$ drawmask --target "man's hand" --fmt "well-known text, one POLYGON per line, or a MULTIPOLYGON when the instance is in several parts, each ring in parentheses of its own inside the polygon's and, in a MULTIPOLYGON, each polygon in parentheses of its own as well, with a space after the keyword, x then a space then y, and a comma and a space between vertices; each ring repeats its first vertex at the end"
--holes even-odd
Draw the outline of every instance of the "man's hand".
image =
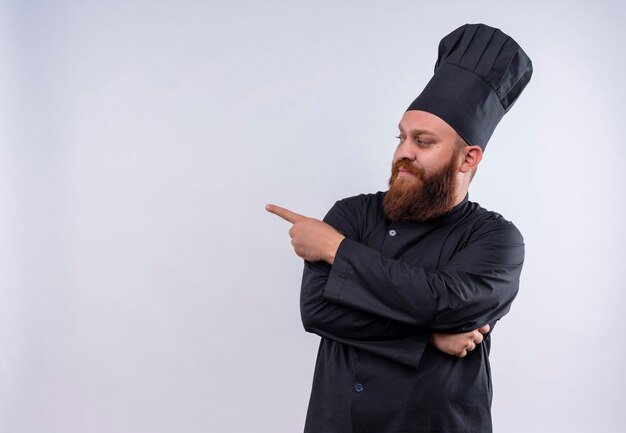
POLYGON ((439 350, 450 355, 460 357, 464 357, 471 351, 475 349, 478 344, 482 343, 483 339, 483 334, 487 334, 491 327, 487 324, 482 327, 470 332, 457 334, 432 334, 430 341, 439 350))
POLYGON ((334 260, 336 252, 341 242, 345 237, 338 232, 332 227, 324 222, 314 218, 309 218, 278 206, 270 204, 266 206, 266 210, 280 217, 293 224, 289 232, 294 250, 297 255, 308 261, 325 261, 332 264, 334 260))

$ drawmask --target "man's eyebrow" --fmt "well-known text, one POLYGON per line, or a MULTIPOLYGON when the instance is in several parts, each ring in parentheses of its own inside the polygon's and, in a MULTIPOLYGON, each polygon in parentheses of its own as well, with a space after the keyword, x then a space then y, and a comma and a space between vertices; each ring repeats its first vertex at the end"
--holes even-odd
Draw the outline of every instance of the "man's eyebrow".
MULTIPOLYGON (((438 137, 438 135, 432 131, 423 129, 414 129, 407 132, 412 136, 417 136, 426 135, 434 137, 438 137)), ((398 127, 400 131, 405 132, 401 125, 399 123, 398 127)))

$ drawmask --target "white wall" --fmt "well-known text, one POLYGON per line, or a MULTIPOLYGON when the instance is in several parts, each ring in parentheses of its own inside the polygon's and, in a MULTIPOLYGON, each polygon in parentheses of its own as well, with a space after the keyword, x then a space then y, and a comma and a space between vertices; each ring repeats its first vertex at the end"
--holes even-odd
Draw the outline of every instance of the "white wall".
POLYGON ((494 133, 469 198, 512 219, 526 236, 527 256, 519 298, 494 333, 492 359, 495 380, 494 421, 498 432, 619 432, 626 421, 623 314, 625 303, 625 159, 625 8, 617 1, 454 2, 294 1, 275 2, 159 1, 2 1, 0 5, 0 429, 3 433, 198 432, 232 433, 297 432, 303 427, 318 339, 300 329, 298 305, 301 262, 291 251, 285 223, 264 212, 263 205, 271 201, 319 217, 340 197, 385 189, 399 117, 431 76, 440 38, 466 22, 485 22, 512 35, 532 58, 536 70, 528 88, 494 133))

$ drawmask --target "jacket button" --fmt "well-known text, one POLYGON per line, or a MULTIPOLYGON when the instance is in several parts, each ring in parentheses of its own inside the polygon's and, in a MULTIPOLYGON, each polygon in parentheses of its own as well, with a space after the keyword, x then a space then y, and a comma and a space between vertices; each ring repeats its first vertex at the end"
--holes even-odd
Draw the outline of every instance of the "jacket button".
POLYGON ((364 390, 364 386, 362 384, 358 383, 356 384, 355 384, 354 388, 356 392, 362 392, 364 390))
POLYGON ((395 230, 391 229, 393 230, 389 230, 389 232, 388 232, 391 237, 396 236, 396 234, 397 234, 395 230))

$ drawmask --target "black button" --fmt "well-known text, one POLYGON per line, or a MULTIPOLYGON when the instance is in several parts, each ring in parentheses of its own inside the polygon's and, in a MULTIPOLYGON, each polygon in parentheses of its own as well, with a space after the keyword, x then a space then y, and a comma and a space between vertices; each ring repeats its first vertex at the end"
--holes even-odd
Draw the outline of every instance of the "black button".
POLYGON ((356 392, 362 392, 364 390, 364 386, 362 384, 358 383, 356 384, 355 384, 354 388, 356 392))

